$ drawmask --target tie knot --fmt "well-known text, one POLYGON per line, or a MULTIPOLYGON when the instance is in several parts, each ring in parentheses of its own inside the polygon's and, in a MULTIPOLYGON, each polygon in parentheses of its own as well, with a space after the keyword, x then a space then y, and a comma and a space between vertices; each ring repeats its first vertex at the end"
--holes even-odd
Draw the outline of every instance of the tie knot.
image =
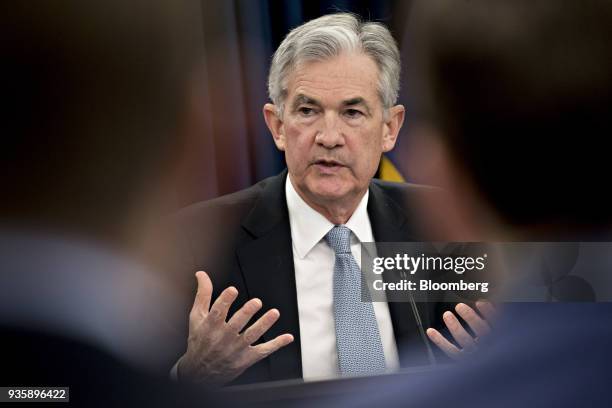
POLYGON ((350 248, 350 238, 351 230, 343 225, 336 225, 326 234, 325 239, 329 246, 333 249, 336 254, 351 253, 350 248))

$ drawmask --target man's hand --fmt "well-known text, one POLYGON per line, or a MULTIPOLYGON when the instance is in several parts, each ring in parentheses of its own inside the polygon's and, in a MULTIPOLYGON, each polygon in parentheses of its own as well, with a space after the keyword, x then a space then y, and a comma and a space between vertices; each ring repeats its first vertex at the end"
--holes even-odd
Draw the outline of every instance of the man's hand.
POLYGON ((477 349, 478 339, 489 334, 491 330, 491 325, 487 322, 491 322, 495 314, 495 309, 489 301, 476 301, 476 306, 478 310, 482 315, 484 319, 473 309, 464 303, 457 304, 455 308, 456 313, 463 318, 475 335, 474 337, 463 327, 457 318, 452 312, 448 311, 443 314, 444 321, 452 336, 461 348, 459 348, 444 337, 438 330, 431 328, 427 329, 427 334, 430 339, 434 343, 451 358, 456 360, 477 349))
POLYGON ((255 298, 248 301, 226 322, 228 311, 238 294, 237 288, 227 287, 210 306, 213 289, 211 280, 205 272, 200 271, 196 273, 198 289, 189 318, 189 334, 187 352, 179 359, 178 370, 179 381, 185 379, 214 386, 220 386, 234 379, 250 366, 295 340, 291 334, 283 334, 265 343, 252 346, 278 319, 281 313, 276 309, 272 309, 241 333, 249 321, 262 306, 261 300, 255 298))

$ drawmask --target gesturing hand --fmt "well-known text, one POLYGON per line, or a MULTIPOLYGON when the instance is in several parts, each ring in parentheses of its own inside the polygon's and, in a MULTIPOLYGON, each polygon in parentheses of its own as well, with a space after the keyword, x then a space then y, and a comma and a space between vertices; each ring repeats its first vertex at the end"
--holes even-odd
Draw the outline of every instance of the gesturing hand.
POLYGON ((212 283, 206 272, 200 271, 196 273, 198 288, 193 306, 189 318, 189 333, 187 351, 179 360, 178 369, 179 380, 186 379, 190 381, 220 386, 234 379, 250 366, 295 340, 291 334, 283 334, 267 342, 252 346, 278 319, 281 313, 276 309, 271 309, 244 331, 242 331, 253 316, 262 306, 262 302, 255 298, 248 301, 226 322, 228 311, 238 294, 237 288, 227 287, 210 307, 213 289, 212 283))
POLYGON ((476 301, 476 307, 482 315, 484 319, 473 309, 464 303, 457 304, 455 308, 456 313, 463 318, 475 335, 473 336, 463 327, 457 318, 452 312, 448 311, 443 314, 444 321, 452 336, 461 348, 459 348, 444 337, 438 330, 431 328, 427 330, 428 337, 443 351, 452 359, 459 359, 465 356, 465 354, 476 350, 478 339, 489 334, 491 327, 489 323, 493 318, 495 313, 495 309, 489 301, 476 301))

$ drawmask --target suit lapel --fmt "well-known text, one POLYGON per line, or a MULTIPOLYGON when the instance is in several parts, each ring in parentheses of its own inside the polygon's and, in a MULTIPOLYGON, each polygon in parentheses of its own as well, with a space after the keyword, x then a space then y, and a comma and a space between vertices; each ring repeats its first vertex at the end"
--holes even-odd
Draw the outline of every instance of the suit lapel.
MULTIPOLYGON (((419 235, 415 228, 416 223, 407 210, 407 206, 396 202, 387 195, 381 186, 372 181, 370 188, 370 198, 368 204, 368 211, 375 241, 380 242, 401 242, 420 241, 419 235)), ((412 366, 429 364, 427 350, 420 333, 412 306, 409 302, 389 302, 388 305, 400 357, 402 364, 412 366)), ((427 324, 429 320, 429 312, 425 304, 416 304, 423 324, 427 324)), ((379 252, 378 256, 386 256, 379 252)))
POLYGON ((291 333, 295 339, 293 343, 269 356, 270 380, 302 377, 300 341, 296 288, 290 227, 284 189, 287 172, 285 171, 265 185, 258 201, 244 220, 242 226, 252 238, 237 249, 237 256, 250 298, 255 297, 261 298, 264 304, 264 309, 277 308, 280 312, 280 317, 276 324, 263 336, 266 342, 283 333, 291 333))

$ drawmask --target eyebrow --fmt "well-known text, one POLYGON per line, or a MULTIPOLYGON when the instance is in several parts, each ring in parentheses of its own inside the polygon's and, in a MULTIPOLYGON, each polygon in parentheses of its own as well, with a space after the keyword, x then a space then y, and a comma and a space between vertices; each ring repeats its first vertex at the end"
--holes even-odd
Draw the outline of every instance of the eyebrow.
MULTIPOLYGON (((296 110, 300 105, 305 104, 313 105, 321 108, 321 103, 317 100, 313 98, 307 96, 303 94, 298 94, 295 98, 292 104, 292 110, 296 110)), ((368 115, 371 115, 371 111, 369 106, 363 97, 356 97, 342 101, 341 105, 344 107, 348 107, 353 106, 362 105, 365 109, 368 115)))
POLYGON ((300 105, 304 104, 313 105, 318 107, 322 107, 321 106, 320 102, 315 99, 306 96, 302 94, 298 94, 300 95, 297 95, 292 104, 292 110, 295 111, 299 106, 300 105))

